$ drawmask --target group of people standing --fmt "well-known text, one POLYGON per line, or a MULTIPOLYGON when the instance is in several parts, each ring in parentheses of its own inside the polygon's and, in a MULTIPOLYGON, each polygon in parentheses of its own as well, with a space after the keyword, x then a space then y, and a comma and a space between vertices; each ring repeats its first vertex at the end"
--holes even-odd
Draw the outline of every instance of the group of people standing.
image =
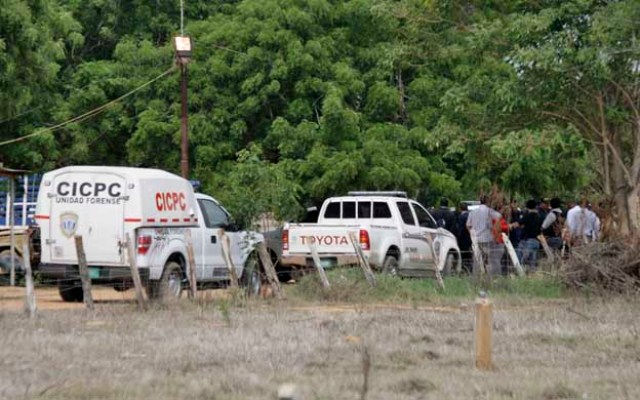
POLYGON ((479 266, 473 261, 472 240, 474 240, 482 256, 488 275, 498 275, 508 273, 510 262, 505 250, 505 240, 509 240, 514 247, 520 263, 531 272, 537 268, 537 260, 543 241, 555 252, 598 239, 600 228, 600 219, 591 208, 586 198, 574 203, 569 203, 567 209, 562 207, 562 202, 559 198, 545 199, 538 201, 531 199, 526 202, 525 209, 521 209, 513 199, 508 205, 499 201, 489 205, 489 196, 481 196, 479 205, 468 211, 467 204, 461 204, 459 212, 455 213, 448 208, 446 199, 442 199, 440 207, 433 212, 438 224, 456 235, 462 255, 462 265, 469 272, 478 271, 479 266))

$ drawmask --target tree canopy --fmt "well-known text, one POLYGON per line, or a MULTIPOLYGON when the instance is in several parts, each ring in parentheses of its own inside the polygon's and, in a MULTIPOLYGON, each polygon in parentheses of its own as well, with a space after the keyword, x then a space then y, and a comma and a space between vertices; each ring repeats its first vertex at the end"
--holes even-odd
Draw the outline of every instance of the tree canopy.
MULTIPOLYGON (((507 1, 341 0, 279 0, 201 1, 186 1, 185 30, 194 42, 193 59, 189 65, 189 128, 192 175, 242 219, 268 210, 283 218, 294 218, 302 207, 350 190, 402 190, 428 204, 443 196, 456 200, 473 198, 495 185, 515 197, 594 194, 614 202, 622 231, 638 231, 640 171, 640 47, 638 43, 640 4, 632 0, 507 1)), ((178 1, 52 0, 12 0, 0 10, 0 141, 15 139, 81 115, 141 87, 172 67, 175 60, 170 38, 180 29, 178 1)), ((72 164, 94 164, 156 167, 177 172, 180 165, 180 111, 179 72, 171 72, 99 113, 23 141, 1 145, 0 160, 10 166, 39 170, 72 164)))

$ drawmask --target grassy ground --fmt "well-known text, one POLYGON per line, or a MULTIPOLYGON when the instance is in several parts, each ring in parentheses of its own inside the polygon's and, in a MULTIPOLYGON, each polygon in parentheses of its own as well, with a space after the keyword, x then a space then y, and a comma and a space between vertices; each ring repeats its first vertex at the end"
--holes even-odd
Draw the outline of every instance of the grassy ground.
POLYGON ((287 287, 287 301, 251 301, 227 299, 186 301, 140 314, 131 303, 99 305, 95 311, 71 310, 42 312, 32 320, 17 312, 0 311, 0 399, 26 398, 63 399, 105 398, 110 399, 274 399, 279 385, 294 382, 302 399, 361 399, 364 391, 367 399, 640 399, 640 325, 637 298, 592 298, 566 293, 555 282, 539 278, 499 281, 487 287, 494 302, 494 372, 481 372, 474 369, 474 298, 479 287, 464 279, 448 279, 444 294, 429 281, 380 278, 377 290, 370 290, 353 271, 335 271, 331 273, 332 293, 323 293, 313 278, 287 287))
POLYGON ((512 301, 536 298, 549 299, 562 298, 565 294, 562 284, 550 275, 539 275, 531 276, 526 279, 519 279, 512 277, 500 277, 490 281, 484 280, 476 281, 472 278, 467 276, 459 277, 448 277, 444 279, 445 289, 442 290, 434 279, 400 279, 384 274, 376 275, 377 285, 373 289, 363 278, 362 272, 358 268, 333 270, 328 273, 328 278, 331 283, 331 287, 328 291, 323 289, 315 275, 310 275, 306 277, 297 285, 291 287, 290 295, 297 300, 306 301, 326 301, 369 302, 373 301, 415 303, 426 302, 447 303, 454 302, 462 298, 474 298, 481 291, 487 292, 491 297, 508 298, 512 301))

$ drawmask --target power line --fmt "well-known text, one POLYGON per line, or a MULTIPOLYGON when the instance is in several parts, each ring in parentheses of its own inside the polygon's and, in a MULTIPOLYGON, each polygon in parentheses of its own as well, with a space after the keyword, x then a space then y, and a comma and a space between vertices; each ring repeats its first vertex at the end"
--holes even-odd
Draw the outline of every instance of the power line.
POLYGON ((124 99, 146 87, 174 71, 175 66, 173 66, 159 75, 125 94, 115 99, 81 115, 75 117, 51 127, 41 129, 27 135, 2 142, 0 142, 0 146, 19 142, 40 134, 53 131, 75 122, 81 122, 90 118, 102 112, 124 99))

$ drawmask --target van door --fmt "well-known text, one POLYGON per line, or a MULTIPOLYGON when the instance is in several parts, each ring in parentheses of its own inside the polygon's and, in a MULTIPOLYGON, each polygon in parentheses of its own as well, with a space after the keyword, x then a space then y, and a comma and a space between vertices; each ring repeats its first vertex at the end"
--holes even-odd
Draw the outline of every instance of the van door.
POLYGON ((83 245, 88 265, 122 265, 124 261, 124 216, 126 182, 123 177, 110 172, 96 173, 69 172, 55 176, 52 181, 53 195, 50 199, 50 254, 52 262, 59 263, 78 264, 74 236, 81 235, 83 239, 83 245))
POLYGON ((222 279, 228 277, 227 267, 222 254, 220 230, 229 223, 229 217, 222 207, 217 204, 213 201, 208 199, 198 199, 198 203, 203 216, 204 226, 202 230, 204 239, 202 243, 202 262, 204 279, 222 279))

